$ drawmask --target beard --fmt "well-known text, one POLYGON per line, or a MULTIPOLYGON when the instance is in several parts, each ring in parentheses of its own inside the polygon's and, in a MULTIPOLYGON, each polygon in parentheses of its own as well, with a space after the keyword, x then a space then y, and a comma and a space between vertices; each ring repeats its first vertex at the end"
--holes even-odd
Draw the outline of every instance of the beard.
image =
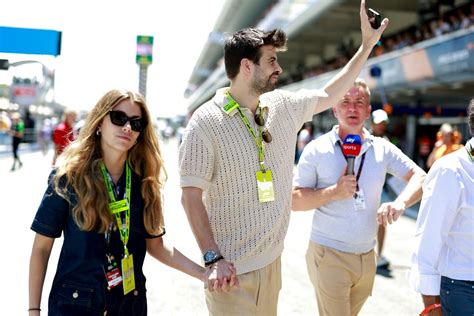
POLYGON ((251 87, 254 92, 259 95, 275 90, 277 81, 274 82, 276 83, 272 83, 272 79, 271 77, 276 74, 274 72, 270 77, 266 78, 260 77, 254 78, 251 83, 251 87))

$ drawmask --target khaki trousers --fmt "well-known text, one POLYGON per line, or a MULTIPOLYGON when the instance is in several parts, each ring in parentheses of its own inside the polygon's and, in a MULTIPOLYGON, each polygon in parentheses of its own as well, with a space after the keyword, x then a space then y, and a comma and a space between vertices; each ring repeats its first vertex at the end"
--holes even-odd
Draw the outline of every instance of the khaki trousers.
POLYGON ((229 293, 205 291, 206 302, 210 315, 220 316, 221 315, 277 315, 278 294, 281 288, 281 257, 278 257, 274 262, 267 266, 258 270, 239 275, 238 276, 240 287, 232 289, 229 293))
POLYGON ((307 267, 310 278, 315 290, 318 306, 319 316, 342 316, 357 315, 361 309, 364 303, 372 291, 376 270, 376 256, 374 250, 364 254, 354 254, 341 252, 331 248, 320 245, 310 241, 306 256, 307 267))

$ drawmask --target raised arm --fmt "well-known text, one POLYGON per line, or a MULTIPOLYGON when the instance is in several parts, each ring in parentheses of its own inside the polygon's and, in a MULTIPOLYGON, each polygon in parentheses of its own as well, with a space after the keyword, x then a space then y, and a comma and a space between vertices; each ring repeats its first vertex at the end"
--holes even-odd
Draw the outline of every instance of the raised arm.
POLYGON ((367 60, 373 48, 379 40, 382 34, 388 25, 389 20, 385 18, 378 29, 373 29, 370 24, 366 11, 365 0, 361 0, 360 11, 360 16, 362 37, 362 41, 361 45, 356 53, 340 72, 327 83, 323 88, 329 97, 321 98, 315 107, 314 114, 322 112, 335 105, 351 87, 356 79, 358 77, 363 66, 367 60))

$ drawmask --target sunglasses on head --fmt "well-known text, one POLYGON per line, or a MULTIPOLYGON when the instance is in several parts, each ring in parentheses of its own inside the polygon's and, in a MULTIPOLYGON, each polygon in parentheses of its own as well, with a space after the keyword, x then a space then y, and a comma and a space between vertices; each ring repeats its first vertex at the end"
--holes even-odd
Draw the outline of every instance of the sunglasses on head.
POLYGON ((147 123, 143 118, 133 117, 128 117, 126 113, 122 111, 118 110, 110 110, 109 113, 111 121, 114 125, 122 127, 123 126, 128 122, 130 123, 130 126, 133 131, 140 132, 146 127, 147 123))

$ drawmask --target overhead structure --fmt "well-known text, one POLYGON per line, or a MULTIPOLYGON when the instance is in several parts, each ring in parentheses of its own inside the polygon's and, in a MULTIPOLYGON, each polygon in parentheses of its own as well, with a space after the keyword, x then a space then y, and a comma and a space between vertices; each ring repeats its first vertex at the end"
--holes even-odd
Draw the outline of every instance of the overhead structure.
MULTIPOLYGON (((308 76, 303 74, 304 69, 319 66, 326 66, 343 50, 348 50, 358 47, 361 42, 359 12, 360 0, 308 1, 291 0, 281 1, 269 1, 257 14, 246 1, 227 1, 227 2, 215 28, 204 48, 191 76, 186 94, 188 98, 190 113, 212 97, 216 89, 228 84, 223 63, 219 63, 223 56, 222 39, 224 21, 229 22, 226 32, 231 32, 249 26, 254 26, 264 29, 281 28, 287 32, 289 39, 287 52, 279 54, 279 62, 284 70, 280 77, 283 89, 310 88, 319 88, 337 71, 338 67, 308 76), (252 15, 260 19, 252 24, 238 23, 240 16, 252 15), (239 6, 241 2, 249 6, 239 6)), ((362 73, 373 89, 373 102, 382 103, 377 84, 383 84, 387 99, 395 101, 401 106, 429 107, 441 103, 446 107, 458 108, 472 94, 474 83, 473 43, 472 38, 474 30, 472 29, 451 33, 435 39, 423 42, 369 59, 366 67, 362 73), (421 59, 432 72, 432 76, 417 77, 409 63, 416 63, 421 59), (382 73, 381 80, 377 81, 370 76, 370 70, 373 65, 380 66, 382 73), (447 74, 446 69, 452 66, 455 70, 447 74)), ((371 0, 369 4, 384 16, 390 18, 390 24, 383 37, 388 37, 418 27, 422 22, 435 17, 439 9, 446 11, 457 6, 470 3, 470 0, 461 0, 451 1, 453 6, 444 5, 440 2, 421 0, 371 0)))

